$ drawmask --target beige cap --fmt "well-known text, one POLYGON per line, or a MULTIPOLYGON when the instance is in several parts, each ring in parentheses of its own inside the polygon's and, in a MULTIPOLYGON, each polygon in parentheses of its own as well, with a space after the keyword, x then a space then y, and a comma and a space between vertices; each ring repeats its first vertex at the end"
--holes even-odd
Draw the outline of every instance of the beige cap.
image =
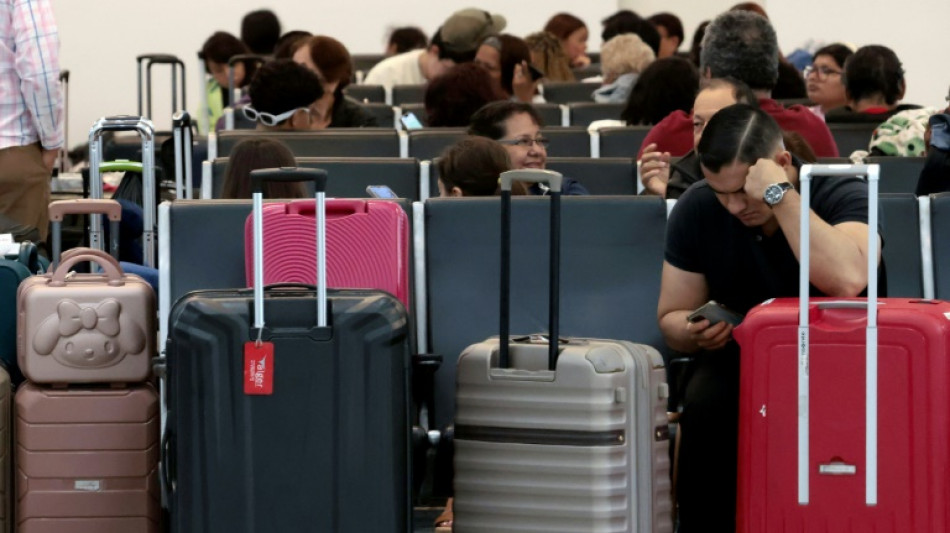
POLYGON ((445 48, 453 53, 463 53, 475 51, 486 37, 500 33, 506 26, 506 20, 502 15, 494 14, 475 8, 468 8, 456 12, 445 21, 441 28, 441 39, 445 48))

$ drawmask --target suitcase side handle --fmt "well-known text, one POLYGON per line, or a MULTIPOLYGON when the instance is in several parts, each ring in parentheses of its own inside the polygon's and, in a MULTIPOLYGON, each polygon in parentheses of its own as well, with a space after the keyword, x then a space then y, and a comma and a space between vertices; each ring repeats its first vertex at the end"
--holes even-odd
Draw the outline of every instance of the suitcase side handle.
POLYGON ((121 286, 125 283, 122 280, 123 273, 117 262, 110 256, 98 250, 90 249, 85 249, 81 252, 78 252, 70 255, 56 268, 50 281, 48 286, 55 287, 62 287, 66 285, 66 277, 69 271, 77 264, 84 261, 93 262, 100 266, 108 279, 109 286, 121 286))
POLYGON ((501 202, 501 250, 499 364, 500 368, 508 368, 510 364, 510 339, 511 239, 511 186, 513 181, 544 183, 549 186, 551 194, 550 216, 549 301, 549 337, 548 370, 555 371, 558 356, 559 316, 560 221, 560 207, 562 175, 554 171, 534 169, 523 169, 503 172, 500 176, 501 202))

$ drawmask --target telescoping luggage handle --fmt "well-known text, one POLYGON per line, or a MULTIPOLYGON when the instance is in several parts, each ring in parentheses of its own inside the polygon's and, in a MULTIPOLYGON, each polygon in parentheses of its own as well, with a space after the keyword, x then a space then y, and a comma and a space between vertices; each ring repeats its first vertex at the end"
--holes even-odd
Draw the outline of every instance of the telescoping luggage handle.
POLYGON ((193 192, 192 159, 193 154, 192 133, 191 129, 192 123, 190 115, 186 110, 176 112, 173 116, 173 135, 175 166, 176 198, 181 199, 186 198, 191 200, 193 192))
MULTIPOLYGON (((867 177, 869 186, 868 245, 868 265, 866 355, 866 505, 877 505, 878 457, 877 413, 878 397, 877 289, 878 223, 878 203, 879 165, 803 165, 800 174, 801 215, 800 222, 800 274, 799 281, 800 301, 798 339, 798 492, 799 505, 809 504, 809 334, 808 311, 810 248, 809 224, 811 181, 813 176, 832 177, 867 177)), ((854 303, 844 306, 853 307, 854 303)))
MULTIPOLYGON (((155 246, 156 200, 155 196, 154 127, 151 121, 144 117, 132 116, 102 117, 94 123, 89 134, 90 164, 90 196, 94 199, 102 199, 104 195, 101 169, 103 149, 102 144, 102 135, 108 131, 133 131, 138 133, 142 141, 143 220, 143 253, 145 266, 156 267, 155 246)), ((92 218, 90 226, 90 247, 101 250, 101 224, 97 216, 92 218)))
POLYGON ((151 69, 154 64, 167 64, 171 66, 171 80, 172 110, 187 109, 186 96, 186 78, 184 62, 176 56, 169 54, 144 54, 136 57, 137 65, 138 97, 138 114, 152 118, 152 100, 151 69), (145 100, 145 109, 143 109, 143 85, 142 72, 143 62, 145 66, 146 74, 145 89, 147 94, 145 100), (179 68, 181 73, 181 85, 178 84, 177 75, 179 68), (179 108, 177 99, 180 91, 182 104, 179 108))
POLYGON ((263 183, 269 181, 292 182, 311 181, 315 184, 316 220, 316 231, 317 239, 316 250, 317 278, 316 282, 317 292, 317 327, 327 327, 326 254, 326 231, 325 194, 327 175, 326 170, 291 167, 277 168, 254 170, 250 174, 252 184, 253 216, 254 306, 254 327, 257 331, 259 340, 265 324, 264 313, 263 232, 263 183))
POLYGON ((66 214, 106 214, 110 224, 110 254, 118 261, 119 253, 119 225, 121 218, 121 204, 114 200, 104 199, 77 199, 75 200, 62 200, 51 202, 48 209, 50 220, 52 224, 52 254, 51 271, 55 271, 62 257, 62 223, 66 214))
POLYGON ((559 315, 560 211, 562 175, 554 171, 535 169, 510 170, 501 174, 500 182, 501 194, 501 268, 500 291, 500 337, 499 366, 507 369, 510 365, 509 343, 510 327, 511 243, 511 188, 514 181, 547 184, 550 189, 550 244, 549 297, 549 347, 548 366, 551 371, 555 370, 558 355, 559 315))

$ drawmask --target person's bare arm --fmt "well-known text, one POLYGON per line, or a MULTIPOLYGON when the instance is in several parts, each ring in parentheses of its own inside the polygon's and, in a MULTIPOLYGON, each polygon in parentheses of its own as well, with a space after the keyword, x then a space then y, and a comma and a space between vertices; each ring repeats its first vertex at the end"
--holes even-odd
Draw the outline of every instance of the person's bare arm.
POLYGON ((693 311, 708 301, 708 287, 704 275, 679 269, 664 260, 659 301, 657 310, 659 326, 668 346, 674 350, 685 353, 691 353, 701 350, 714 350, 724 347, 731 339, 732 325, 723 321, 711 327, 706 319, 696 323, 691 323, 686 319, 693 311))
MULTIPOLYGON (((867 285, 868 225, 860 222, 845 222, 832 226, 811 211, 810 216, 810 256, 809 273, 811 283, 823 293, 830 296, 849 297, 858 295, 867 285)), ((800 260, 800 231, 801 197, 796 190, 788 190, 782 200, 773 208, 776 219, 796 258, 800 260)), ((788 181, 784 170, 771 160, 762 159, 750 168, 746 184, 746 191, 750 198, 760 202, 768 184, 788 181)), ((880 261, 880 240, 878 240, 878 261, 880 261)))

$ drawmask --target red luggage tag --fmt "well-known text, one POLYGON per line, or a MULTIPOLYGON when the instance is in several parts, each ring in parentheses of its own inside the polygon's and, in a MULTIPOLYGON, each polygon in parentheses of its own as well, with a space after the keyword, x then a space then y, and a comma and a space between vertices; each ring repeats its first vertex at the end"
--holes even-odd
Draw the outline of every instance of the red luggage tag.
POLYGON ((274 349, 273 342, 247 341, 244 346, 244 392, 248 395, 273 395, 274 349))

